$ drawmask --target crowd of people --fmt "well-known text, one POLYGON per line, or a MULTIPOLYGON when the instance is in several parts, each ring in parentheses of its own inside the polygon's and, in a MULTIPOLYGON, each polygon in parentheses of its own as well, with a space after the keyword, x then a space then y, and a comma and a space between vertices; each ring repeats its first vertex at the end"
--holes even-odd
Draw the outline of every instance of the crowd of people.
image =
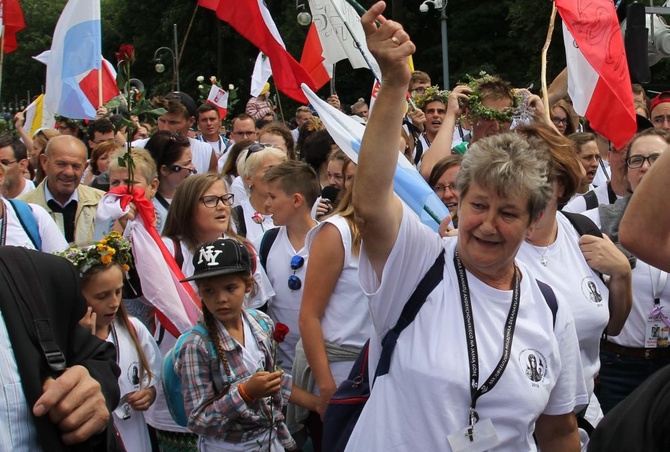
POLYGON ((335 93, 327 102, 366 126, 357 164, 338 147, 324 123, 308 105, 299 106, 291 123, 279 119, 265 89, 226 127, 218 109, 209 103, 198 106, 188 94, 174 91, 151 101, 164 112, 156 118, 130 118, 134 125, 125 129, 103 106, 89 123, 61 118, 57 127, 28 135, 21 112, 15 117, 17 136, 0 136, 1 244, 33 250, 23 254, 0 247, 3 293, 1 324, 0 374, 8 399, 0 424, 0 438, 21 450, 61 450, 86 440, 95 450, 162 451, 322 450, 324 419, 331 399, 369 340, 368 366, 373 372, 409 298, 433 265, 442 265, 441 279, 397 340, 388 372, 374 379, 369 398, 348 440, 346 451, 521 450, 563 451, 608 450, 619 435, 648 450, 669 450, 668 439, 646 430, 667 417, 668 396, 650 397, 670 366, 670 289, 667 284, 670 210, 660 192, 670 161, 663 153, 670 143, 670 91, 649 98, 642 87, 633 86, 639 131, 619 150, 573 110, 564 73, 553 83, 546 100, 487 73, 448 91, 432 85, 428 73, 407 69, 415 45, 399 23, 385 20, 381 1, 361 17, 369 48, 382 70, 383 82, 372 110, 359 98, 344 112, 335 93), (398 158, 411 161, 449 211, 437 232, 427 228, 393 191, 393 177, 398 158), (183 342, 148 291, 149 285, 179 286, 196 299, 201 315, 183 342), (52 364, 54 340, 43 351, 23 343, 34 332, 21 300, 34 296, 48 305, 47 331, 55 331, 55 345, 66 364, 52 364), (141 217, 175 274, 149 272, 143 253, 134 251, 141 217), (177 423, 162 382, 164 372, 180 376, 187 425, 177 423), (9 268, 13 259, 36 288, 27 297, 9 268), (654 403, 644 422, 625 423, 621 417, 654 403), (118 214, 111 214, 112 198, 130 192, 118 214), (162 361, 174 352, 174 368, 164 370, 162 361))

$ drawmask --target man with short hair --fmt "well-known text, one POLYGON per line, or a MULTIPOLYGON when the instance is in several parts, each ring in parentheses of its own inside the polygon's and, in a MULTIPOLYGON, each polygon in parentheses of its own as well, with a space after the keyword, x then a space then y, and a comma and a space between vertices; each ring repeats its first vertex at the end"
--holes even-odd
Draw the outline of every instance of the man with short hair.
POLYGON ((300 126, 306 122, 313 117, 312 110, 307 106, 303 105, 296 108, 295 118, 296 128, 291 131, 294 141, 297 142, 300 126))
POLYGON ((650 113, 651 121, 654 127, 665 130, 670 131, 670 91, 663 91, 656 96, 652 101, 650 107, 650 113))
POLYGON ((114 141, 116 132, 113 124, 108 118, 99 118, 89 123, 88 128, 88 143, 89 149, 93 150, 98 145, 104 142, 114 141))
POLYGON ((234 118, 231 126, 232 128, 231 136, 233 143, 245 140, 251 140, 255 141, 258 139, 256 126, 255 125, 255 121, 249 114, 239 114, 234 118))
POLYGON ((228 139, 219 133, 222 122, 218 108, 214 105, 209 103, 205 103, 198 108, 197 113, 197 122, 198 128, 201 132, 197 139, 202 142, 208 143, 212 148, 217 158, 221 158, 225 153, 229 143, 228 139))
POLYGON ((8 135, 0 137, 0 163, 6 167, 5 181, 3 189, 5 198, 13 199, 34 189, 35 187, 33 182, 25 178, 24 175, 28 168, 29 162, 27 158, 27 149, 24 143, 18 139, 8 135))
MULTIPOLYGON (((190 128, 194 123, 197 112, 197 108, 192 98, 186 94, 181 92, 173 92, 164 97, 159 97, 152 100, 152 104, 157 107, 161 107, 165 109, 166 113, 158 117, 158 130, 166 130, 179 133, 188 138, 191 146, 192 160, 196 170, 200 173, 205 173, 217 170, 217 158, 211 146, 194 138, 189 136, 190 128)), ((149 139, 143 139, 132 142, 133 146, 144 148, 149 139)))
POLYGON ((411 75, 410 81, 408 87, 408 91, 413 99, 421 95, 425 94, 426 90, 431 86, 431 81, 430 77, 426 72, 420 71, 414 71, 411 75))
POLYGON ((102 191, 80 184, 85 167, 87 151, 83 142, 71 136, 57 136, 49 140, 44 153, 40 157, 40 162, 45 169, 46 179, 32 191, 20 197, 21 200, 44 207, 56 222, 68 243, 83 244, 93 241, 94 224, 98 203, 104 194, 102 191))

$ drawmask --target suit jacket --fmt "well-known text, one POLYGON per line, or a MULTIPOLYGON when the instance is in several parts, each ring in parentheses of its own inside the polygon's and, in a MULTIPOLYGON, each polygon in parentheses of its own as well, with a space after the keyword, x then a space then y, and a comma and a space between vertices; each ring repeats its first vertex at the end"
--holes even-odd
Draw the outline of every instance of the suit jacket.
MULTIPOLYGON (((80 245, 92 243, 95 224, 95 218, 98 204, 105 192, 80 184, 77 189, 78 197, 78 204, 75 219, 74 242, 80 245)), ((46 201, 45 188, 46 190, 47 178, 33 190, 19 197, 20 200, 39 205, 45 208, 58 225, 62 233, 65 234, 62 214, 53 211, 46 201)))
MULTIPOLYGON (((28 251, 32 255, 38 271, 36 275, 31 266, 24 274, 30 283, 41 284, 55 339, 65 356, 68 366, 81 365, 87 368, 92 377, 100 383, 109 409, 115 409, 119 400, 118 378, 120 371, 115 361, 115 351, 113 345, 96 337, 87 329, 77 324, 86 311, 86 302, 82 295, 78 272, 70 262, 63 258, 35 251, 28 251)), ((0 260, 0 311, 5 321, 17 364, 28 406, 32 408, 42 393, 42 384, 47 377, 53 376, 34 334, 30 334, 18 307, 22 302, 4 264, 0 260)), ((85 443, 76 447, 67 447, 61 442, 59 429, 45 416, 33 418, 38 432, 38 440, 45 451, 105 450, 105 442, 109 440, 107 432, 95 436, 85 443)), ((10 247, 0 247, 0 257, 14 256, 10 247)), ((23 264, 16 259, 12 263, 18 265, 23 264)))

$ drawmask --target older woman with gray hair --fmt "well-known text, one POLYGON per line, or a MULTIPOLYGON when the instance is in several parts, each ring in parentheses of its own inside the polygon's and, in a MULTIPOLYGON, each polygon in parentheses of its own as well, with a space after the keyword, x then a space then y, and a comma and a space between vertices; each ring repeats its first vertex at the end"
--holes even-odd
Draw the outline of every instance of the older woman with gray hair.
POLYGON ((553 191, 548 176, 549 153, 541 141, 510 134, 486 138, 474 143, 465 155, 457 181, 460 194, 458 238, 443 239, 423 224, 393 193, 393 176, 397 160, 396 141, 403 115, 404 101, 410 76, 406 61, 415 48, 400 24, 380 17, 385 5, 379 1, 361 18, 369 48, 382 68, 383 83, 361 145, 357 177, 354 182, 354 205, 361 225, 362 243, 359 276, 362 287, 368 294, 375 333, 370 340, 369 365, 374 370, 380 359, 383 340, 399 318, 406 302, 430 267, 437 265, 439 280, 414 319, 398 336, 388 374, 377 376, 369 399, 348 442, 346 451, 373 450, 507 450, 578 451, 580 447, 575 412, 588 402, 572 315, 563 299, 537 280, 526 266, 514 259, 522 241, 535 226, 553 191))
MULTIPOLYGON (((283 150, 264 143, 254 143, 247 150, 242 152, 238 159, 238 171, 244 184, 246 195, 232 211, 232 215, 237 233, 253 242, 267 230, 274 227, 272 216, 264 204, 267 198, 267 183, 263 182, 263 177, 270 168, 287 160, 287 155, 283 150)), ((238 193, 233 182, 233 194, 238 193)))

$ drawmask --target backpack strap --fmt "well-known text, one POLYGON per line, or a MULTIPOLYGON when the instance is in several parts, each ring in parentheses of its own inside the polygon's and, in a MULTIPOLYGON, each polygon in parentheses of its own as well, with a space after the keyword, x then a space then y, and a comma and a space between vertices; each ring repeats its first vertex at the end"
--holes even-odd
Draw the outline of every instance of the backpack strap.
POLYGON ((268 230, 263 235, 259 249, 259 259, 263 269, 267 271, 266 267, 267 261, 268 256, 272 246, 276 239, 278 235, 280 228, 276 227, 268 230))
POLYGON ((174 247, 175 252, 174 255, 175 260, 181 270, 182 267, 184 262, 184 258, 183 253, 181 247, 181 241, 173 238, 172 240, 174 247))
POLYGON ((610 204, 614 204, 617 200, 618 198, 616 194, 613 189, 610 181, 608 181, 607 186, 608 199, 610 204))
POLYGON ((554 328, 555 326, 556 318, 558 307, 557 299, 553 290, 549 285, 541 281, 536 279, 536 283, 537 283, 544 298, 552 313, 553 323, 554 328))
POLYGON ((246 238, 247 232, 246 224, 244 216, 243 207, 239 205, 232 208, 231 215, 237 230, 237 234, 241 236, 246 238))
POLYGON ((445 260, 445 251, 443 249, 433 264, 424 276, 406 303, 396 324, 392 329, 387 332, 382 341, 382 350, 375 374, 375 379, 379 376, 387 374, 390 368, 391 358, 400 334, 414 319, 425 302, 428 296, 443 279, 445 260))
POLYGON ((57 343, 51 327, 49 314, 46 305, 46 301, 41 285, 32 280, 38 277, 39 273, 30 252, 23 247, 3 247, 3 253, 0 253, 0 260, 5 268, 4 274, 9 276, 6 280, 14 292, 14 298, 21 301, 18 307, 28 332, 35 337, 52 372, 57 375, 66 369, 66 360, 64 355, 57 343), (27 280, 26 275, 32 275, 31 282, 27 280))
POLYGON ((38 225, 33 213, 32 209, 29 204, 23 201, 15 199, 7 199, 16 213, 20 223, 34 245, 36 250, 41 251, 42 244, 38 225))
POLYGON ((584 194, 583 197, 586 204, 586 210, 590 210, 595 208, 598 207, 598 199, 596 194, 594 190, 591 190, 584 194))
POLYGON ((585 235, 591 235, 602 238, 603 236, 602 232, 592 220, 588 217, 584 215, 577 213, 567 212, 561 211, 562 214, 568 219, 580 236, 585 235))
POLYGON ((211 375, 216 394, 223 394, 230 385, 230 382, 224 383, 220 373, 220 360, 217 354, 214 343, 209 336, 207 331, 203 326, 197 323, 190 332, 199 336, 208 344, 209 360, 211 375))

